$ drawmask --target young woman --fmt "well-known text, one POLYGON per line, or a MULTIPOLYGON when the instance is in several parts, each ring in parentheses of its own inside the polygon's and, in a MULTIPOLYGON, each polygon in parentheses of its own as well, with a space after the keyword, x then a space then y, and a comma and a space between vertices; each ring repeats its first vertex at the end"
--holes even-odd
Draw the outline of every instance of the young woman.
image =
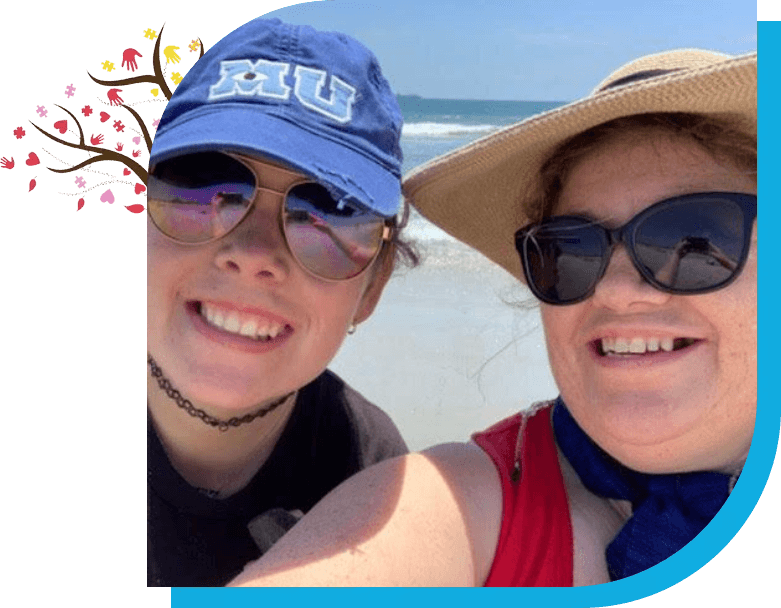
POLYGON ((399 236, 401 110, 373 55, 356 41, 344 35, 260 19, 242 26, 212 47, 183 79, 162 116, 151 153, 148 197, 148 584, 167 586, 224 585, 248 562, 260 556, 329 490, 364 467, 407 450, 390 418, 326 369, 346 335, 371 314, 400 252, 414 262, 414 254, 399 236))
POLYGON ((753 433, 757 397, 756 55, 733 57, 702 51, 676 51, 642 58, 614 72, 587 98, 525 121, 420 168, 405 183, 405 192, 425 216, 525 281, 539 300, 550 362, 561 396, 534 406, 475 435, 472 443, 443 445, 376 465, 344 483, 317 505, 281 543, 233 582, 244 585, 427 585, 566 586, 605 583, 643 571, 678 551, 704 528, 728 498, 746 460, 753 433))

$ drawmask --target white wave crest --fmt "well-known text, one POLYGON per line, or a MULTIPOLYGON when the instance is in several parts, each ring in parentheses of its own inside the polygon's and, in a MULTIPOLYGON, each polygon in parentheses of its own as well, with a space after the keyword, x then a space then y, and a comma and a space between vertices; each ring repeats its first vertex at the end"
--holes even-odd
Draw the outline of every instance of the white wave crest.
POLYGON ((402 136, 411 137, 450 137, 462 135, 473 134, 488 133, 498 129, 497 125, 484 124, 478 125, 467 125, 452 123, 418 122, 414 123, 404 124, 402 132, 402 136))

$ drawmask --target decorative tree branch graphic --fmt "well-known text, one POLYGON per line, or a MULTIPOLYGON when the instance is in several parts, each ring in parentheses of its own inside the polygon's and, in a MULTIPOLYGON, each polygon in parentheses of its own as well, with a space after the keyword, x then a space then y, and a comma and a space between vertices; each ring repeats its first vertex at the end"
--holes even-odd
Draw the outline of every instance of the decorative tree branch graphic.
MULTIPOLYGON (((54 104, 68 115, 69 119, 54 122, 54 132, 49 132, 34 122, 30 121, 37 130, 50 140, 65 147, 86 152, 92 156, 80 162, 62 160, 63 164, 70 165, 61 168, 47 167, 49 171, 60 174, 69 173, 106 161, 117 162, 124 166, 122 175, 126 177, 132 174, 139 180, 135 187, 135 193, 140 194, 146 189, 148 174, 146 167, 136 159, 142 155, 142 149, 127 145, 126 141, 116 142, 115 146, 104 139, 103 133, 93 133, 87 140, 82 122, 75 114, 63 106, 54 104), (78 133, 78 141, 69 141, 66 135, 70 123, 78 133)), ((157 126, 157 119, 148 126, 141 115, 121 98, 122 88, 141 83, 151 83, 158 87, 150 92, 156 97, 161 91, 166 100, 170 100, 173 92, 166 79, 161 58, 161 41, 164 25, 158 35, 151 29, 146 30, 144 38, 156 38, 152 59, 152 73, 114 80, 100 79, 87 72, 88 77, 95 83, 110 89, 106 92, 107 100, 102 103, 128 113, 134 121, 125 120, 130 125, 137 124, 136 136, 131 139, 137 147, 143 140, 147 153, 151 152, 152 138, 149 126, 157 126)), ((143 55, 134 48, 127 48, 122 55, 122 67, 133 72, 138 68, 136 58, 143 55)), ((117 133, 124 133, 125 124, 104 110, 99 116, 101 124, 113 118, 113 126, 117 133)), ((180 58, 176 51, 180 48, 171 44, 162 51, 167 63, 178 63, 180 58)), ((204 50, 200 39, 190 41, 190 51, 200 50, 198 59, 203 56, 204 50)), ((101 201, 114 202, 114 195, 108 189, 101 197, 101 201)), ((177 71, 169 76, 176 86, 181 81, 182 76, 177 71)), ((134 212, 143 211, 144 205, 131 205, 126 208, 134 212)), ((85 119, 93 113, 92 108, 88 105, 82 108, 85 119)), ((114 64, 107 60, 103 64, 103 69, 109 71, 114 70, 114 64)), ((77 89, 70 84, 66 93, 69 99, 77 89)), ((37 110, 41 119, 47 115, 45 108, 39 106, 37 110)), ((103 172, 108 176, 110 182, 128 183, 103 172)), ((77 176, 76 183, 79 188, 85 187, 83 178, 77 176)), ((25 135, 21 127, 15 133, 18 139, 25 135)), ((13 169, 13 158, 9 163, 5 163, 3 168, 13 169)), ((135 103, 147 103, 155 100, 150 98, 135 103)), ((84 205, 83 197, 79 202, 79 210, 84 205)))

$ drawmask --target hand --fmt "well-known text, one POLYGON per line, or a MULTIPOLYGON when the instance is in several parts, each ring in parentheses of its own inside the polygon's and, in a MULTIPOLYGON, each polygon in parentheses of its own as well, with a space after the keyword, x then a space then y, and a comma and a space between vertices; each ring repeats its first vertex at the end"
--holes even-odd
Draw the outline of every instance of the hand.
POLYGON ((10 161, 4 157, 0 160, 0 168, 11 169, 13 168, 15 163, 12 157, 10 161))
POLYGON ((132 150, 132 155, 134 158, 139 156, 141 152, 140 150, 134 150, 133 152, 132 150))
POLYGON ((167 60, 166 63, 172 62, 177 64, 180 60, 180 58, 176 52, 180 47, 175 46, 171 45, 164 49, 164 54, 167 60))
POLYGON ((121 89, 113 88, 108 91, 107 95, 111 105, 119 105, 123 103, 122 97, 119 97, 118 93, 121 92, 121 89))
POLYGON ((123 144, 121 143, 117 143, 116 148, 117 151, 122 151, 123 149, 123 144))
POLYGON ((97 135, 92 135, 90 139, 92 145, 98 145, 102 143, 103 141, 103 137, 102 133, 97 135))
POLYGON ((123 53, 123 58, 121 66, 124 67, 127 61, 127 69, 133 71, 137 70, 137 63, 135 59, 136 56, 142 56, 139 52, 132 48, 127 48, 123 53))

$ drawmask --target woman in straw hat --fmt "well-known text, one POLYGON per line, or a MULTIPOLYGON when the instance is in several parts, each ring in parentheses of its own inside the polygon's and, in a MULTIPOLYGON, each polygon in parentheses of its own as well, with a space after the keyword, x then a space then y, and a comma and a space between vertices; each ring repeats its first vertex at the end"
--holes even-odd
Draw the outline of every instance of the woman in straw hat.
POLYGON ((391 419, 326 368, 347 335, 372 313, 400 251, 411 252, 400 238, 396 218, 401 199, 401 112, 373 54, 352 37, 258 18, 232 32, 204 54, 179 85, 162 118, 152 147, 148 188, 148 586, 224 585, 270 546, 331 489, 362 468, 408 451, 391 419))
POLYGON ((504 130, 415 170, 405 183, 405 192, 423 214, 524 281, 539 300, 550 362, 561 396, 519 413, 474 436, 472 443, 442 445, 370 468, 331 492, 267 558, 247 568, 235 584, 303 584, 565 586, 605 583, 646 570, 682 548, 703 529, 729 497, 746 459, 753 433, 757 397, 756 108, 756 54, 738 57, 689 50, 650 55, 617 70, 586 98, 504 130))

